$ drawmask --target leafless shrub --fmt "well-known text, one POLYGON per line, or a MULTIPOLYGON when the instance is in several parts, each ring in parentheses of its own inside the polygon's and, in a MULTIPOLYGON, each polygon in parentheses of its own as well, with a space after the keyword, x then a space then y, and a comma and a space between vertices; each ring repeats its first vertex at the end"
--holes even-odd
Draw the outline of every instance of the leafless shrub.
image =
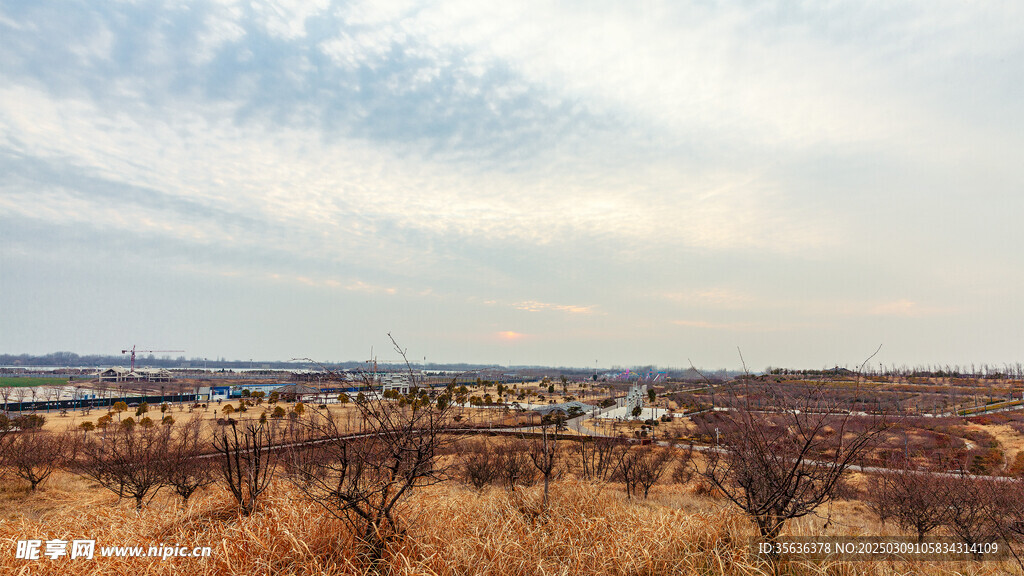
POLYGON ((528 455, 528 446, 523 440, 512 440, 495 447, 496 464, 498 471, 499 477, 509 491, 514 492, 516 485, 529 485, 533 483, 536 475, 535 470, 528 455))
POLYGON ((610 438, 597 438, 593 439, 587 439, 574 443, 572 451, 578 465, 577 469, 582 479, 594 481, 607 481, 615 470, 625 450, 625 446, 622 441, 610 438))
POLYGON ((644 499, 647 499, 651 488, 660 480, 672 459, 673 455, 669 450, 650 447, 640 449, 643 454, 636 467, 636 472, 635 476, 639 485, 643 490, 644 499))
POLYGON ((1007 488, 1008 483, 996 478, 975 476, 960 472, 940 475, 944 489, 948 509, 944 524, 950 532, 968 546, 989 542, 999 536, 1001 526, 1005 522, 1006 514, 1001 493, 1007 488))
POLYGON ((10 398, 14 390, 13 387, 7 386, 0 386, 0 399, 2 399, 4 404, 4 411, 5 415, 8 411, 8 407, 10 398))
POLYGON ((136 500, 136 509, 141 509, 147 495, 153 496, 166 483, 167 461, 170 438, 170 427, 134 428, 119 427, 99 437, 93 436, 81 439, 72 469, 76 472, 95 481, 121 497, 131 496, 136 500))
POLYGON ((671 476, 672 481, 677 484, 684 485, 689 483, 693 478, 696 472, 694 464, 694 449, 692 445, 678 450, 675 459, 675 464, 671 476))
POLYGON ((29 482, 32 491, 36 490, 37 486, 48 478, 52 472, 63 465, 66 457, 67 438, 63 435, 39 429, 31 429, 15 433, 1 443, 2 461, 17 476, 29 482))
POLYGON ((442 437, 442 421, 430 406, 414 410, 370 399, 364 406, 366 419, 371 432, 359 438, 344 438, 343 430, 333 418, 325 416, 311 418, 310 424, 314 436, 324 438, 312 447, 297 447, 290 455, 296 485, 309 497, 333 515, 352 524, 365 544, 369 546, 374 557, 378 558, 386 544, 404 532, 400 514, 400 506, 414 489, 439 482, 447 477, 445 468, 437 465, 436 454, 439 444, 448 440, 442 437))
POLYGON ((211 459, 203 457, 201 431, 202 421, 198 419, 193 419, 174 432, 171 437, 168 457, 170 461, 167 476, 167 482, 183 500, 183 504, 187 503, 189 498, 200 488, 212 484, 215 480, 213 473, 211 459))
POLYGON ((619 461, 615 471, 612 476, 612 480, 624 483, 628 500, 631 499, 633 494, 636 492, 636 487, 638 483, 636 470, 640 455, 638 450, 627 450, 619 461))
POLYGON ((460 474, 464 480, 479 490, 496 481, 499 476, 498 460, 497 456, 486 441, 464 442, 459 458, 459 468, 460 474))
POLYGON ((259 497, 268 487, 279 460, 279 453, 273 448, 278 436, 276 429, 267 423, 250 420, 240 423, 233 421, 216 432, 213 441, 214 447, 219 456, 217 459, 223 483, 240 506, 242 514, 247 516, 255 510, 259 497))
POLYGON ((620 460, 614 479, 623 482, 626 488, 627 498, 631 498, 642 489, 644 498, 648 497, 650 488, 658 482, 666 470, 673 456, 672 451, 647 446, 628 449, 620 460))
POLYGON ((529 457, 534 466, 543 477, 544 483, 543 506, 546 510, 549 500, 549 481, 558 474, 561 455, 556 434, 549 434, 546 426, 542 430, 541 438, 535 439, 529 445, 529 457))
POLYGON ((950 511, 949 505, 951 481, 935 471, 924 469, 915 466, 906 458, 890 462, 888 469, 872 477, 869 481, 869 488, 867 492, 867 502, 869 507, 883 522, 892 520, 902 528, 916 532, 919 542, 923 542, 929 532, 947 523, 950 511))
MULTIPOLYGON (((436 457, 443 447, 452 441, 446 430, 450 401, 430 402, 428 396, 410 392, 413 401, 402 402, 386 399, 376 392, 366 393, 356 405, 365 424, 366 433, 347 438, 344 424, 328 412, 315 412, 304 425, 304 432, 316 444, 298 443, 290 453, 292 479, 295 485, 330 514, 350 524, 368 548, 372 561, 380 560, 386 545, 404 534, 402 508, 408 497, 415 489, 447 480, 448 470, 436 457)), ((453 386, 449 384, 442 396, 450 400, 453 386)), ((365 384, 371 387, 377 384, 367 376, 365 384)), ((409 375, 415 390, 415 376, 410 368, 409 375)), ((406 355, 392 340, 398 354, 406 355)))
POLYGON ((989 508, 989 520, 993 525, 998 535, 1002 539, 1022 570, 1024 570, 1024 561, 1019 550, 1021 541, 1024 537, 1024 481, 1019 478, 1004 478, 998 479, 992 494, 992 502, 989 508))
POLYGON ((761 389, 756 408, 751 402, 751 395, 745 386, 734 387, 726 398, 729 409, 714 414, 718 417, 702 419, 698 425, 706 438, 718 438, 719 446, 706 453, 707 464, 700 474, 750 516, 765 540, 774 543, 786 520, 807 515, 831 499, 841 477, 848 467, 872 447, 888 423, 883 416, 857 416, 840 410, 824 395, 824 383, 801 390, 799 394, 769 385, 761 389))

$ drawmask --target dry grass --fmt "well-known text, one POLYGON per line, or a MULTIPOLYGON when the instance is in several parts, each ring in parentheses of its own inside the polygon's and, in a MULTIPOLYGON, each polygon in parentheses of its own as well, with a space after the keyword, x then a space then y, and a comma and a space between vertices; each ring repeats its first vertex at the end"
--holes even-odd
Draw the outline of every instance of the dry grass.
MULTIPOLYGON (((583 422, 583 427, 590 430, 606 436, 615 437, 623 436, 634 439, 636 432, 639 432, 643 422, 639 420, 616 421, 609 419, 588 419, 583 422)), ((654 430, 656 440, 679 439, 695 436, 697 427, 690 418, 675 418, 667 423, 659 421, 654 430)))
MULTIPOLYGON (((747 545, 755 534, 746 519, 722 502, 693 494, 691 489, 669 486, 657 488, 650 501, 627 500, 617 486, 582 484, 568 479, 554 484, 550 509, 541 510, 539 488, 524 489, 511 496, 499 487, 479 493, 460 486, 441 485, 418 492, 408 504, 408 538, 392 546, 382 564, 373 567, 364 561, 346 526, 303 498, 288 484, 279 480, 270 496, 252 517, 240 517, 221 489, 210 489, 195 497, 186 510, 166 493, 158 497, 141 513, 85 481, 59 472, 45 488, 34 495, 8 483, 0 491, 0 500, 6 511, 0 525, 0 574, 189 575, 334 575, 375 573, 401 575, 613 575, 710 574, 746 575, 771 573, 770 568, 749 555, 747 545), (211 559, 96 558, 27 561, 14 558, 17 539, 96 538, 97 546, 206 545, 214 548, 211 559)), ((1019 572, 1009 563, 914 564, 878 562, 809 564, 794 563, 783 566, 783 573, 802 575, 1002 574, 1019 572)), ((861 533, 864 517, 854 504, 839 504, 834 511, 838 521, 826 528, 820 518, 807 518, 793 524, 791 534, 861 533)))
MULTIPOLYGON (((175 427, 195 418, 204 421, 203 436, 206 442, 212 441, 213 431, 219 430, 217 419, 229 418, 239 421, 258 419, 265 412, 269 418, 275 407, 280 406, 286 413, 294 410, 296 403, 282 401, 275 404, 262 403, 256 406, 249 406, 245 412, 238 412, 239 400, 235 399, 230 401, 209 403, 207 409, 199 408, 190 413, 187 407, 174 403, 166 413, 161 413, 159 405, 150 406, 149 411, 143 415, 158 424, 165 415, 173 416, 175 427), (229 405, 235 410, 229 416, 224 414, 223 409, 229 405)), ((495 427, 531 424, 530 417, 514 412, 491 408, 455 408, 451 416, 461 416, 461 425, 472 426, 485 426, 489 424, 495 427)), ((321 409, 313 402, 306 402, 301 420, 309 419, 313 413, 328 414, 335 418, 342 432, 360 432, 361 415, 355 404, 327 404, 326 410, 321 409)), ((57 432, 76 428, 85 421, 95 425, 98 419, 108 413, 107 408, 95 408, 86 416, 80 410, 70 411, 62 417, 58 412, 39 411, 38 415, 45 417, 44 429, 57 432)), ((112 425, 116 425, 130 417, 137 422, 142 418, 131 408, 118 416, 114 413, 112 425)), ((535 418, 531 423, 538 424, 540 418, 535 418)), ((287 422, 288 418, 284 417, 280 421, 287 422)))
POLYGON ((1005 452, 1007 462, 1012 462, 1019 451, 1024 450, 1024 436, 1015 430, 1008 424, 990 424, 985 426, 972 425, 972 427, 986 431, 993 435, 1005 452))
POLYGON ((415 502, 421 514, 431 513, 437 521, 458 529, 454 534, 424 532, 420 537, 411 539, 401 552, 421 560, 400 573, 451 575, 560 574, 627 575, 691 573, 745 573, 746 550, 740 544, 746 536, 747 522, 732 514, 703 513, 688 514, 652 503, 626 502, 620 492, 587 485, 561 483, 553 491, 549 510, 541 510, 538 489, 527 490, 511 498, 503 490, 493 489, 479 496, 465 491, 432 494, 415 502))

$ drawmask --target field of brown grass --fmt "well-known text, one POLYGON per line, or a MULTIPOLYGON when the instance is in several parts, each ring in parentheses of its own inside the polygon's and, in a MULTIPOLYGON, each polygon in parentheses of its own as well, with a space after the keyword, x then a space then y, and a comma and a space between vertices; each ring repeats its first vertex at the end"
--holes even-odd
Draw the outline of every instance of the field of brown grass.
MULTIPOLYGON (((239 516, 227 493, 215 487, 202 491, 184 508, 167 492, 160 494, 141 512, 84 480, 60 471, 39 492, 29 495, 19 483, 5 482, 0 490, 3 519, 0 523, 0 574, 119 575, 306 575, 379 574, 456 576, 725 574, 730 575, 771 574, 771 567, 752 556, 747 547, 755 533, 748 521, 725 502, 693 493, 693 487, 657 486, 650 500, 628 500, 618 486, 581 483, 568 479, 554 483, 550 507, 545 513, 540 506, 540 487, 521 489, 513 495, 498 487, 479 493, 457 484, 438 485, 415 493, 406 507, 408 537, 389 549, 381 565, 368 566, 345 523, 326 515, 285 481, 277 480, 269 497, 251 517, 239 516), (211 546, 210 558, 119 558, 22 560, 15 558, 15 541, 59 539, 96 539, 97 554, 102 546, 148 546, 157 545, 211 546)), ((1020 574, 1014 563, 954 563, 825 562, 784 564, 781 572, 794 575, 1020 574)), ((834 506, 831 524, 814 515, 795 522, 786 530, 791 535, 884 533, 884 528, 874 525, 860 503, 840 502, 834 506)))
MULTIPOLYGON (((162 413, 159 406, 152 406, 144 416, 148 417, 155 423, 159 423, 163 417, 169 415, 174 419, 174 426, 179 426, 195 419, 203 421, 202 436, 204 442, 209 443, 212 439, 214 432, 221 428, 217 422, 228 417, 237 421, 256 420, 266 413, 268 417, 278 405, 287 413, 294 411, 296 406, 294 402, 263 403, 256 406, 249 406, 245 412, 238 412, 239 400, 230 401, 210 403, 206 408, 198 407, 190 411, 187 405, 174 404, 169 406, 168 412, 162 413), (225 406, 231 406, 233 410, 228 416, 224 411, 225 406)), ((541 418, 527 414, 491 408, 457 408, 452 411, 450 425, 473 427, 500 427, 539 424, 541 418)), ((305 420, 317 413, 321 415, 328 414, 338 422, 339 432, 357 432, 361 430, 362 415, 353 404, 330 404, 323 410, 310 403, 305 403, 301 420, 305 420)), ((57 412, 38 411, 38 415, 45 418, 43 428, 53 432, 62 432, 69 429, 77 429, 83 423, 88 422, 95 425, 98 419, 109 413, 106 408, 90 410, 87 415, 78 410, 62 415, 57 412)), ((137 422, 142 418, 136 415, 134 407, 120 414, 110 411, 113 426, 130 417, 137 422)))
MULTIPOLYGON (((455 481, 416 490, 404 506, 406 536, 390 546, 379 564, 371 564, 344 521, 332 517, 280 477, 252 516, 242 516, 228 492, 217 484, 199 491, 185 508, 167 488, 140 511, 91 482, 59 470, 33 493, 24 482, 9 477, 0 479, 0 574, 180 575, 336 575, 349 574, 440 575, 616 575, 629 576, 675 574, 741 575, 772 574, 774 568, 749 551, 757 531, 735 506, 694 485, 655 485, 649 499, 627 499, 621 485, 580 482, 569 476, 553 483, 549 507, 541 507, 541 487, 518 488, 514 493, 492 486, 479 493, 455 481), (70 558, 27 560, 16 558, 17 541, 95 539, 97 556, 106 546, 210 546, 210 558, 70 558)), ((978 438, 985 431, 1005 454, 1008 465, 1024 447, 1024 434, 1016 413, 965 421, 932 419, 890 434, 885 446, 898 451, 905 446, 933 448, 942 439, 978 438)), ((780 573, 798 575, 969 575, 1024 574, 1014 561, 942 563, 870 561, 795 561, 782 564, 780 573)), ((863 502, 840 500, 818 513, 789 522, 782 536, 899 534, 892 526, 881 525, 863 502)), ((518 416, 493 409, 455 409, 463 424, 511 423, 518 416)), ((95 409, 91 414, 47 415, 47 429, 62 430, 106 414, 95 409)), ((657 427, 657 439, 694 432, 693 421, 684 417, 657 427)), ((352 406, 331 405, 344 429, 358 430, 358 411, 352 406)), ((215 430, 226 401, 197 414, 206 421, 206 435, 215 430)), ((174 405, 169 413, 181 424, 194 416, 174 405)), ((231 418, 257 418, 267 408, 265 404, 231 418)), ((630 435, 636 424, 617 424, 616 431, 630 435)), ((855 476, 849 484, 862 490, 866 484, 855 476)), ((159 407, 152 407, 148 416, 159 421, 159 407)), ((290 412, 295 404, 281 404, 290 412)))

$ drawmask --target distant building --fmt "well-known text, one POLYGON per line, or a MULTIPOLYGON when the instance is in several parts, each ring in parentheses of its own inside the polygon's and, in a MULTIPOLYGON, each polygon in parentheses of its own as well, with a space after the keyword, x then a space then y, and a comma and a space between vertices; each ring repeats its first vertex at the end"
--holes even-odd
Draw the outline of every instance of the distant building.
MULTIPOLYGON (((208 400, 214 401, 230 400, 231 388, 230 386, 214 386, 209 388, 208 395, 208 400)), ((202 388, 200 393, 202 395, 202 388)))
POLYGON ((138 380, 150 382, 169 382, 171 379, 171 374, 168 369, 160 368, 145 368, 141 369, 137 369, 134 374, 138 380))
POLYGON ((291 372, 289 379, 302 382, 315 382, 319 384, 358 382, 360 379, 358 375, 348 371, 301 370, 291 372))
POLYGON ((168 382, 172 379, 169 371, 162 368, 157 369, 141 368, 131 372, 129 369, 119 366, 115 366, 99 372, 94 375, 102 382, 168 382))
POLYGON ((102 382, 121 382, 128 381, 130 372, 127 368, 116 366, 96 373, 96 377, 102 382))
POLYGON ((245 396, 245 391, 248 390, 250 395, 257 392, 262 392, 265 396, 269 396, 271 392, 275 391, 281 387, 283 383, 274 383, 270 384, 255 384, 233 385, 231 387, 230 397, 241 397, 245 396))
POLYGON ((273 391, 277 392, 280 400, 288 402, 297 401, 303 401, 308 399, 312 399, 321 394, 321 390, 315 387, 303 384, 288 384, 278 387, 273 391))
POLYGON ((643 408, 644 404, 644 398, 647 394, 647 384, 638 384, 632 386, 627 394, 625 402, 626 410, 627 415, 631 416, 633 412, 636 408, 643 408))
POLYGON ((399 373, 384 373, 379 375, 379 379, 381 384, 381 392, 383 393, 390 390, 394 390, 403 395, 408 394, 410 390, 410 375, 407 373, 399 373))

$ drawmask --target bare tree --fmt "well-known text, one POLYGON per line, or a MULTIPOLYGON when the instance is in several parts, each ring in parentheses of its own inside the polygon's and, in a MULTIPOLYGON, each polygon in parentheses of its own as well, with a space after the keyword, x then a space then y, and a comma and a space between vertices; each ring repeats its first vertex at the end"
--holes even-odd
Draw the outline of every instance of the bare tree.
POLYGON ((1004 522, 1006 510, 1003 506, 1005 499, 999 495, 1009 484, 993 477, 972 476, 962 472, 955 474, 946 474, 940 477, 946 486, 948 512, 945 518, 945 525, 950 532, 968 546, 985 543, 993 540, 1000 534, 1000 527, 1004 522))
POLYGON ((486 441, 466 442, 461 448, 459 459, 459 470, 463 479, 479 490, 492 483, 498 479, 499 475, 498 460, 497 456, 486 441))
POLYGON ((725 401, 730 407, 700 420, 698 426, 704 436, 718 439, 718 448, 706 452, 706 466, 699 474, 751 517, 765 541, 775 542, 786 520, 809 514, 831 499, 841 477, 851 464, 872 447, 887 424, 883 416, 860 417, 841 411, 830 400, 824 383, 789 391, 766 382, 761 386, 752 386, 746 378, 743 385, 734 385, 725 401))
POLYGON ((631 499, 636 490, 638 483, 636 470, 640 454, 635 450, 627 450, 622 456, 612 476, 612 480, 622 482, 625 486, 627 499, 631 499))
POLYGON ((48 478, 52 472, 64 464, 67 439, 62 435, 39 429, 30 429, 13 434, 3 442, 3 463, 13 471, 15 475, 29 482, 32 490, 36 490, 37 486, 48 478))
POLYGON ((436 457, 441 443, 446 441, 439 428, 431 429, 429 420, 419 420, 424 413, 434 411, 430 406, 400 414, 405 409, 394 406, 379 406, 378 410, 368 411, 367 420, 371 432, 361 437, 346 438, 334 419, 326 416, 310 418, 313 435, 326 438, 312 447, 299 447, 292 451, 291 462, 296 484, 305 494, 334 516, 351 524, 375 559, 379 558, 387 544, 404 533, 405 527, 402 522, 402 507, 408 497, 415 489, 442 481, 446 476, 446 469, 438 464, 436 457))
POLYGON ((867 503, 872 510, 882 521, 893 520, 902 528, 915 531, 919 542, 923 542, 928 533, 949 521, 951 489, 951 480, 935 472, 917 467, 905 457, 889 463, 888 469, 877 474, 869 481, 867 503))
POLYGON ((661 450, 646 446, 629 449, 622 455, 612 479, 625 483, 627 499, 639 494, 642 487, 645 500, 647 498, 651 487, 660 479, 672 458, 671 452, 667 450, 661 450))
POLYGON ((214 448, 219 455, 218 461, 223 483, 240 506, 242 514, 248 516, 255 510, 260 495, 268 488, 279 460, 279 452, 274 449, 274 443, 277 438, 276 428, 265 422, 250 420, 240 423, 232 419, 228 425, 223 427, 214 435, 213 444, 214 448))
POLYGON ((15 422, 5 414, 0 414, 0 465, 3 465, 5 450, 2 449, 4 440, 8 434, 12 433, 16 426, 15 422))
POLYGON ((666 449, 658 449, 648 446, 637 450, 641 455, 634 468, 634 477, 638 485, 643 488, 643 495, 646 500, 649 494, 649 490, 659 481, 673 459, 673 455, 671 451, 666 449))
POLYGON ((989 521, 994 527, 997 534, 1006 544, 1007 548, 1022 569, 1024 569, 1024 561, 1019 550, 1020 543, 1024 535, 1024 481, 1020 478, 1001 478, 997 483, 992 483, 992 503, 988 510, 989 521))
POLYGON ((58 398, 59 398, 60 390, 54 386, 48 386, 45 390, 46 408, 48 414, 49 412, 51 403, 58 398))
MULTIPOLYGON (((404 534, 403 509, 409 495, 417 489, 448 479, 448 467, 436 458, 453 440, 447 433, 451 401, 432 402, 420 390, 418 379, 406 361, 411 393, 397 400, 386 399, 378 390, 365 393, 355 405, 365 423, 366 433, 347 437, 345 425, 339 418, 327 411, 315 411, 304 425, 303 435, 313 441, 293 442, 295 448, 290 451, 291 478, 298 488, 330 514, 350 524, 368 549, 372 560, 379 560, 388 544, 404 534)), ((370 374, 363 380, 368 389, 378 386, 370 374)), ((450 399, 454 388, 450 383, 443 394, 450 399)), ((396 351, 404 357, 406 353, 391 339, 396 351)))
POLYGON ((559 470, 559 462, 561 455, 558 444, 556 434, 549 435, 547 427, 543 427, 541 438, 535 440, 530 444, 529 457, 534 466, 542 475, 544 482, 543 506, 546 510, 549 500, 549 488, 550 480, 556 476, 559 470))
POLYGON ((120 498, 131 496, 136 500, 136 509, 141 509, 147 494, 151 499, 166 482, 170 427, 132 428, 120 427, 99 437, 92 435, 81 440, 73 467, 74 471, 95 481, 116 494, 120 498))
POLYGON ((678 484, 686 484, 691 481, 696 471, 694 464, 694 447, 691 445, 679 450, 675 459, 675 465, 671 477, 672 481, 678 484))
POLYGON ((528 454, 529 447, 524 440, 511 440, 495 447, 496 463, 499 477, 508 490, 514 493, 516 485, 528 485, 533 483, 536 473, 528 454))
POLYGON ((187 504, 189 498, 199 489, 211 484, 215 481, 210 460, 203 457, 202 426, 202 420, 197 418, 186 423, 173 433, 170 440, 169 455, 170 462, 167 474, 167 482, 183 500, 183 504, 187 504))
POLYGON ((4 412, 7 413, 9 412, 9 402, 11 395, 13 391, 13 387, 8 386, 0 387, 0 398, 2 398, 4 403, 4 412))
POLYGON ((615 470, 625 450, 625 444, 619 439, 603 438, 586 439, 575 443, 572 449, 578 463, 578 469, 581 477, 586 480, 597 481, 606 481, 615 470))

